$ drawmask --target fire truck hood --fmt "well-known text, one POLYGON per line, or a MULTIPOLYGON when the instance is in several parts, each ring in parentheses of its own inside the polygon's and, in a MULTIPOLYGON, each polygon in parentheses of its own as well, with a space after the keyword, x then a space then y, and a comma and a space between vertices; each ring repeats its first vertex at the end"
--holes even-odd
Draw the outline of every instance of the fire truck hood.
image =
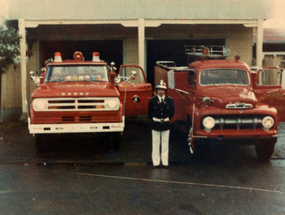
POLYGON ((119 93, 116 87, 108 82, 71 82, 65 82, 61 83, 45 83, 36 90, 34 92, 32 96, 34 98, 40 98, 61 97, 95 97, 119 97, 119 93))
POLYGON ((235 86, 229 86, 225 87, 221 86, 217 87, 218 86, 212 87, 206 87, 201 90, 201 94, 196 96, 201 98, 208 97, 213 101, 214 101, 213 104, 214 106, 218 106, 222 108, 226 106, 228 104, 234 104, 239 103, 252 104, 254 108, 255 107, 257 102, 257 99, 254 92, 250 88, 235 86))

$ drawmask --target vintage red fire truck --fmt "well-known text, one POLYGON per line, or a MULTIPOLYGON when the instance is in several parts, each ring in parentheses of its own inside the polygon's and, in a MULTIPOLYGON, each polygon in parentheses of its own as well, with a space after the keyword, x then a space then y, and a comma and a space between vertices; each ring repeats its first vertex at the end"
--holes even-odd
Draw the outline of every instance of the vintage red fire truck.
POLYGON ((114 72, 114 65, 109 65, 105 62, 99 59, 99 52, 94 52, 91 61, 85 61, 82 52, 75 52, 73 56, 74 60, 62 60, 61 53, 56 52, 53 61, 47 64, 45 71, 41 76, 31 76, 39 87, 32 93, 32 101, 30 108, 28 120, 29 124, 29 132, 34 135, 38 149, 45 149, 48 145, 45 140, 48 135, 64 133, 95 133, 110 132, 120 134, 124 131, 125 123, 125 116, 130 116, 142 114, 147 114, 148 102, 152 95, 152 88, 151 84, 147 82, 145 74, 141 67, 134 65, 122 65, 119 70, 118 75, 114 72))
POLYGON ((186 46, 186 55, 193 57, 201 57, 201 59, 193 62, 184 67, 177 67, 173 61, 158 61, 155 67, 155 83, 162 79, 168 84, 168 95, 174 99, 175 107, 175 115, 171 121, 172 125, 187 128, 188 133, 190 150, 195 153, 197 149, 203 142, 212 141, 216 143, 227 143, 235 141, 239 144, 250 144, 255 145, 258 158, 265 160, 269 160, 274 151, 275 144, 277 140, 277 128, 278 122, 285 120, 285 95, 283 69, 278 67, 266 68, 254 72, 246 63, 240 61, 238 55, 235 60, 228 60, 222 59, 230 54, 229 50, 220 46, 212 46, 208 47, 198 46, 186 46), (208 59, 210 58, 220 58, 218 59, 208 59))

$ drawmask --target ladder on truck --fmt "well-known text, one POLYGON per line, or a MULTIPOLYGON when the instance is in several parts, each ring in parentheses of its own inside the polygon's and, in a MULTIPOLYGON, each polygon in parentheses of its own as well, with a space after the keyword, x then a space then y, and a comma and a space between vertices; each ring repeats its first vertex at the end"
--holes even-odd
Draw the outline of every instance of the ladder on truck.
POLYGON ((167 70, 171 70, 178 71, 187 70, 188 68, 187 66, 183 66, 177 67, 175 62, 173 61, 156 61, 156 64, 163 68, 167 70))
POLYGON ((185 45, 185 54, 187 55, 188 59, 188 65, 190 62, 190 57, 200 57, 204 56, 208 58, 225 58, 229 56, 230 56, 231 52, 230 49, 225 47, 226 46, 218 45, 210 45, 206 46, 200 45, 202 46, 189 45, 185 45))

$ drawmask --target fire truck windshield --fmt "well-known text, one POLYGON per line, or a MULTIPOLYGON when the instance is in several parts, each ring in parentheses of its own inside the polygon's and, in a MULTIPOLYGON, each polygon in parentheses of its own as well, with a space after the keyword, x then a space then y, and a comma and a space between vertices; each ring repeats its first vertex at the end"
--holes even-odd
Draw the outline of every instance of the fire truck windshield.
POLYGON ((62 66, 49 66, 47 72, 45 80, 45 82, 81 82, 85 81, 98 82, 107 82, 109 81, 106 67, 102 65, 66 65, 62 66))
POLYGON ((208 70, 204 70, 200 72, 200 85, 204 86, 209 85, 249 85, 249 76, 248 72, 244 70, 232 69, 210 69, 208 70))

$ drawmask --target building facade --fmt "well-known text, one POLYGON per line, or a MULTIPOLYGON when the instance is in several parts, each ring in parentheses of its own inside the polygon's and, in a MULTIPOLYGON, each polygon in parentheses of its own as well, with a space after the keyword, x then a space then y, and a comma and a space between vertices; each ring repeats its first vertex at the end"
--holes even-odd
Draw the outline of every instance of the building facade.
MULTIPOLYGON (((256 50, 256 64, 261 67, 262 61, 262 48, 263 30, 262 25, 264 20, 272 17, 274 1, 266 0, 241 0, 237 1, 219 0, 146 0, 142 1, 136 0, 63 0, 59 1, 55 0, 44 1, 32 0, 7 0, 5 4, 7 11, 7 19, 17 21, 20 33, 23 37, 21 44, 21 84, 20 89, 22 114, 27 113, 26 99, 29 103, 34 86, 28 77, 30 71, 39 71, 46 60, 53 57, 54 52, 60 51, 64 59, 69 59, 75 51, 82 51, 86 60, 91 59, 92 52, 96 51, 100 52, 101 58, 109 62, 114 61, 118 67, 122 64, 137 64, 145 69, 148 81, 153 84, 153 70, 156 60, 173 60, 179 65, 187 65, 188 61, 184 48, 185 45, 224 45, 232 50, 228 59, 234 59, 235 55, 239 55, 242 60, 252 66, 253 40, 253 28, 257 31, 256 50)), ((1 100, 8 99, 2 96, 1 100)))

